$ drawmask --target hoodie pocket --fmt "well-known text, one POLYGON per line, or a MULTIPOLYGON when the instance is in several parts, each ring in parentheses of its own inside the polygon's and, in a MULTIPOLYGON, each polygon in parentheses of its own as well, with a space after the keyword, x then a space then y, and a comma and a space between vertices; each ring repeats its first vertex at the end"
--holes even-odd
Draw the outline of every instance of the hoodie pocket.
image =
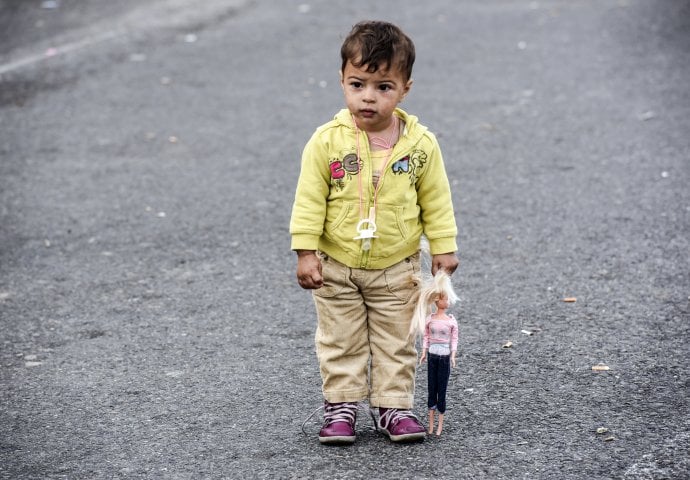
POLYGON ((407 229, 405 228, 403 216, 404 207, 392 205, 378 205, 376 223, 380 234, 389 238, 405 238, 407 229))
POLYGON ((387 257, 399 251, 402 245, 407 243, 414 231, 410 221, 406 220, 404 207, 393 205, 380 205, 377 215, 377 235, 381 238, 377 241, 375 257, 387 257))
POLYGON ((359 220, 356 210, 355 205, 344 201, 339 208, 329 208, 324 227, 324 232, 326 236, 337 244, 342 246, 352 242, 353 237, 357 235, 356 227, 359 220))

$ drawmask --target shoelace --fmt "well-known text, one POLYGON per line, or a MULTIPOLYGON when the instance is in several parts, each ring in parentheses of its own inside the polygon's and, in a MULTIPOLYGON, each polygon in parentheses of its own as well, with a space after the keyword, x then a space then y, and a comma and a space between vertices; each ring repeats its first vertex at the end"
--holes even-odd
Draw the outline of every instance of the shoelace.
POLYGON ((406 418, 412 418, 418 421, 418 418, 409 410, 405 410, 395 409, 391 408, 382 414, 377 425, 384 429, 389 430, 389 426, 393 426, 397 425, 397 423, 406 418))
POLYGON ((336 422, 342 421, 346 421, 350 423, 354 423, 356 419, 356 415, 358 404, 356 403, 342 403, 340 404, 331 404, 324 407, 324 416, 325 422, 329 425, 336 422))
POLYGON ((314 410, 304 421, 302 425, 302 432, 306 435, 308 434, 305 429, 307 422, 313 418, 315 414, 321 410, 324 410, 324 417, 325 423, 329 425, 338 421, 346 421, 354 424, 356 417, 356 412, 364 407, 361 403, 349 402, 345 402, 347 403, 323 405, 314 410))

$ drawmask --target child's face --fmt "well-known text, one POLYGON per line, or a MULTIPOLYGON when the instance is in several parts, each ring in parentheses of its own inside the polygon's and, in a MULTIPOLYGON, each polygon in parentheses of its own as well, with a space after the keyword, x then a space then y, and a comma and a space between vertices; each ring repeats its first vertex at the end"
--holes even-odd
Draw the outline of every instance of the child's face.
POLYGON ((358 68, 348 61, 345 68, 341 73, 341 84, 343 88, 347 108, 355 117, 358 127, 369 133, 382 132, 390 126, 393 118, 393 111, 409 91, 412 84, 412 80, 405 81, 401 72, 396 69, 389 69, 379 68, 375 73, 366 72, 366 65, 358 68))

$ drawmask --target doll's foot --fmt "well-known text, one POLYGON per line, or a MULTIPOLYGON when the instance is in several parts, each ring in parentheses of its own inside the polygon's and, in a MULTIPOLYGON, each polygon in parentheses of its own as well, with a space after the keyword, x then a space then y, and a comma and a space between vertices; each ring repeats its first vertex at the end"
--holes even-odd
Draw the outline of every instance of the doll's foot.
POLYGON ((355 442, 355 423, 358 404, 346 402, 342 403, 334 403, 324 402, 324 423, 319 433, 319 441, 323 444, 350 444, 355 442))
POLYGON ((444 414, 439 414, 437 431, 436 432, 436 436, 439 437, 440 437, 443 429, 444 414))

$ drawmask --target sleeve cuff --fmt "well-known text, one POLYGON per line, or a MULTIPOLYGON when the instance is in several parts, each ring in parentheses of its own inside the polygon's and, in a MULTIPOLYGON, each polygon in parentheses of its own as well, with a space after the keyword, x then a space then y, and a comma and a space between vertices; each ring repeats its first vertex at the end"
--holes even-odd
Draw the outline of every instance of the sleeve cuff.
POLYGON ((317 250, 319 242, 319 236, 315 235, 305 234, 293 234, 291 242, 291 250, 317 250))
POLYGON ((456 242, 455 237, 447 237, 445 238, 429 239, 429 243, 430 251, 431 255, 443 254, 448 253, 452 253, 457 251, 457 246, 456 242))

